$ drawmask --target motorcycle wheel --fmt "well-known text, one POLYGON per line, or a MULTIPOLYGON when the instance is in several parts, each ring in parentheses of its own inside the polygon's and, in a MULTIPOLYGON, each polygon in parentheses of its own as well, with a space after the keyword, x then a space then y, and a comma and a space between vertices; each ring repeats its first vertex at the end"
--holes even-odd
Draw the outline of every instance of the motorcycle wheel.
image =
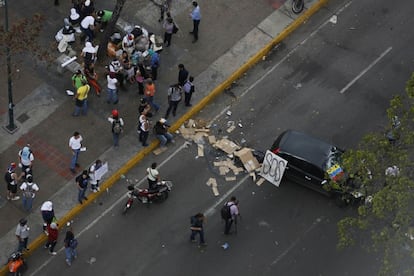
POLYGON ((130 209, 131 206, 129 202, 126 204, 125 203, 122 213, 124 216, 127 212, 129 208, 130 209))
POLYGON ((163 191, 159 197, 160 202, 161 201, 165 201, 168 197, 168 191, 164 191, 164 193, 163 191))
POLYGON ((292 0, 292 9, 293 13, 298 14, 302 12, 304 8, 304 0, 292 0))

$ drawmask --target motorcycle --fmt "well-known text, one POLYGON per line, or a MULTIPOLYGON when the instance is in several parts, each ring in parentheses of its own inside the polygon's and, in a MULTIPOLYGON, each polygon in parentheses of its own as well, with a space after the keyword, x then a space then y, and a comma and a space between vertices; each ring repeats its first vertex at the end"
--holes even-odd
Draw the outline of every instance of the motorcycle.
POLYGON ((124 215, 131 207, 135 199, 138 199, 141 203, 146 204, 154 202, 161 202, 167 199, 171 190, 173 185, 171 181, 159 181, 157 185, 156 189, 152 190, 146 189, 139 189, 132 185, 128 185, 128 194, 127 192, 128 199, 125 205, 123 211, 124 215))
POLYGON ((298 14, 302 12, 304 8, 304 0, 292 0, 292 9, 293 13, 298 14))
POLYGON ((9 257, 8 264, 9 275, 12 276, 21 276, 23 272, 27 270, 27 265, 25 261, 22 256, 22 253, 18 252, 15 252, 9 257))

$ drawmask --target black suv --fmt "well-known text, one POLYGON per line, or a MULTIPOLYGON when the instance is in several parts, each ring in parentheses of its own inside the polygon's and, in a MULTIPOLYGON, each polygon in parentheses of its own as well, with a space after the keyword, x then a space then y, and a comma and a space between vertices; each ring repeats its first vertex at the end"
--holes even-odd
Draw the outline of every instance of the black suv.
POLYGON ((345 174, 340 166, 340 157, 344 151, 330 144, 319 139, 298 131, 291 130, 287 130, 280 134, 273 144, 270 150, 287 161, 288 161, 284 175, 295 182, 317 191, 326 195, 331 196, 337 192, 330 190, 323 187, 331 180, 337 180, 345 174))

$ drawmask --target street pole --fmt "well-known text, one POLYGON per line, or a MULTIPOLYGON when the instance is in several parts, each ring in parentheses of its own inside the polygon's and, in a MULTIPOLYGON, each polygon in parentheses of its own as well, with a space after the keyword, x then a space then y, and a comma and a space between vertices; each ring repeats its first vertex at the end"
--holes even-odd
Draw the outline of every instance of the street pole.
MULTIPOLYGON (((9 123, 6 127, 7 130, 11 133, 13 133, 17 128, 14 122, 14 115, 13 111, 14 107, 12 89, 11 67, 11 63, 10 48, 8 44, 8 42, 6 42, 6 52, 7 74, 8 96, 8 107, 9 123)), ((9 32, 8 15, 8 6, 7 1, 9 0, 2 0, 2 4, 4 5, 5 11, 5 30, 7 34, 9 32)))

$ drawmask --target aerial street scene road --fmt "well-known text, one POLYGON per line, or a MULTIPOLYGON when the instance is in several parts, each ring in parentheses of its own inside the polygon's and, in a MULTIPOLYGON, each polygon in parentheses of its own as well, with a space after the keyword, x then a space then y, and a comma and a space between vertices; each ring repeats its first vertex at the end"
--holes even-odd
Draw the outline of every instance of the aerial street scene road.
POLYGON ((414 275, 413 171, 414 115, 414 38, 411 34, 413 2, 338 0, 122 0, 22 1, 0 0, 0 165, 3 170, 3 187, 0 192, 0 275, 118 275, 129 276, 144 275, 199 276, 222 275, 344 275, 414 275))

